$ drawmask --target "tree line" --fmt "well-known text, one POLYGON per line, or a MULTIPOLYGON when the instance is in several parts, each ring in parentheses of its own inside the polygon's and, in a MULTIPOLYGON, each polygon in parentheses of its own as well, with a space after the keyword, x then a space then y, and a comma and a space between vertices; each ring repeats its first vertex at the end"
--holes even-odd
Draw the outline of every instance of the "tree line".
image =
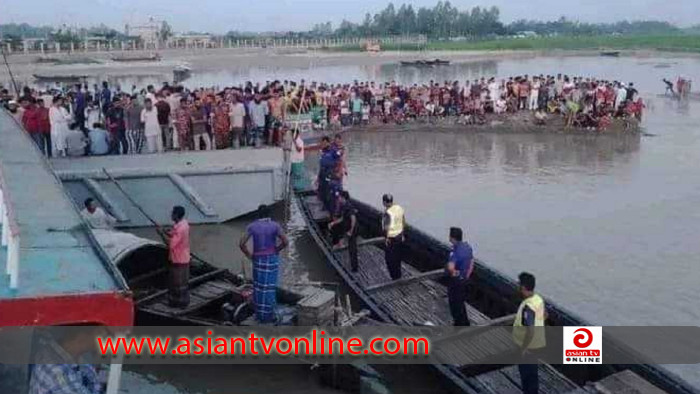
POLYGON ((563 17, 555 21, 537 21, 519 20, 505 25, 500 19, 500 11, 498 7, 483 8, 478 6, 465 10, 459 10, 448 1, 441 1, 431 8, 425 7, 414 9, 412 5, 403 4, 397 9, 392 2, 384 9, 374 15, 367 13, 362 24, 343 20, 335 30, 330 22, 316 24, 309 33, 311 36, 358 37, 397 35, 412 35, 421 34, 433 39, 443 39, 461 37, 480 37, 514 35, 524 32, 533 32, 539 35, 593 35, 616 34, 670 34, 683 33, 684 31, 668 22, 656 21, 624 21, 605 24, 584 23, 573 21, 563 17))
MULTIPOLYGON (((392 2, 384 9, 374 14, 367 13, 363 21, 358 23, 344 20, 335 28, 331 22, 319 23, 307 31, 264 33, 245 33, 231 31, 225 35, 229 38, 269 37, 294 38, 337 38, 370 37, 401 35, 424 35, 430 39, 445 39, 461 37, 476 38, 511 35, 516 35, 523 32, 533 32, 539 35, 598 35, 621 34, 625 35, 640 34, 697 34, 700 28, 682 29, 667 22, 657 21, 624 21, 605 24, 583 23, 563 18, 553 21, 539 21, 519 20, 505 25, 500 19, 500 11, 498 7, 483 8, 478 6, 460 11, 448 1, 439 1, 435 6, 415 8, 408 3, 397 7, 392 2)), ((104 25, 88 28, 83 28, 76 31, 63 28, 57 29, 45 26, 33 26, 23 23, 0 25, 0 36, 6 41, 18 41, 22 38, 42 38, 53 39, 60 42, 78 42, 80 37, 91 36, 101 36, 108 40, 127 38, 121 32, 104 25)), ((173 35, 171 27, 164 22, 159 33, 164 39, 173 35)))

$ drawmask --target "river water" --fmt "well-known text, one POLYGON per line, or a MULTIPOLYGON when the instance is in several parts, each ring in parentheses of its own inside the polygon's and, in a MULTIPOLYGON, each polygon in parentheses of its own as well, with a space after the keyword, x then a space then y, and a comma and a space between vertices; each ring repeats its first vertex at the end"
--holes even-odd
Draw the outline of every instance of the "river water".
MULTIPOLYGON (((395 65, 326 67, 237 69, 233 66, 214 72, 193 76, 186 84, 223 86, 248 80, 301 79, 335 82, 358 80, 395 81, 402 83, 472 79, 483 76, 505 77, 523 74, 565 73, 634 82, 648 103, 643 126, 648 136, 636 137, 553 135, 482 134, 433 132, 428 128, 419 132, 355 132, 348 134, 348 189, 354 197, 380 206, 380 195, 389 192, 407 211, 407 221, 444 240, 449 226, 462 226, 479 259, 513 277, 525 270, 537 275, 538 291, 592 323, 603 325, 699 325, 700 315, 696 304, 700 275, 694 270, 700 248, 697 231, 700 220, 700 101, 680 102, 657 96, 664 88, 660 78, 674 79, 681 75, 700 81, 700 60, 689 58, 534 57, 529 59, 482 61, 429 69, 414 69, 395 65)), ((280 208, 279 217, 285 220, 293 242, 288 254, 287 280, 336 280, 311 241, 297 212, 280 208)), ((238 221, 220 226, 205 226, 195 230, 199 252, 223 265, 240 271, 241 254, 221 242, 238 237, 246 221, 238 221)), ((670 366, 688 380, 700 386, 700 368, 693 366, 670 366)))

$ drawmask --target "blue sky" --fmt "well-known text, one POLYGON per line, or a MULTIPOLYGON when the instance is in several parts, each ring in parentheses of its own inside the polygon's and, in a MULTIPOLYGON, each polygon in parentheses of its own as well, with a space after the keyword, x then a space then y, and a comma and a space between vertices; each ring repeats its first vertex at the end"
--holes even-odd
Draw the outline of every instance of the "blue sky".
MULTIPOLYGON (((256 31, 309 29, 316 22, 331 21, 336 25, 344 18, 359 23, 366 12, 375 12, 385 7, 390 1, 368 0, 264 0, 251 1, 231 0, 195 0, 191 1, 167 0, 36 0, 29 1, 0 0, 0 23, 23 22, 34 24, 59 25, 63 24, 94 25, 102 23, 121 30, 125 23, 136 23, 145 21, 150 16, 168 20, 178 32, 191 30, 221 33, 230 30, 256 31)), ((502 19, 506 22, 522 18, 548 20, 564 15, 570 18, 590 22, 610 22, 619 20, 660 19, 683 25, 700 24, 700 7, 696 0, 478 0, 455 0, 451 3, 462 10, 474 6, 498 6, 501 10, 502 19)), ((433 6, 438 0, 408 0, 414 7, 433 6)), ((402 2, 394 1, 397 6, 402 2)))

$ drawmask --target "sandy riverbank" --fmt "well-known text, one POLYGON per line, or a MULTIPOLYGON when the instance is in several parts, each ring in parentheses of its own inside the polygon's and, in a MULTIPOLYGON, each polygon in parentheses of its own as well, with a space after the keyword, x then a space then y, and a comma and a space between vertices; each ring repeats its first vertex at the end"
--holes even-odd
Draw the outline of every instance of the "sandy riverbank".
MULTIPOLYGON (((59 65, 35 62, 40 56, 36 54, 13 54, 8 59, 15 78, 20 84, 33 83, 33 74, 48 75, 84 75, 90 77, 154 76, 168 74, 179 64, 187 63, 197 73, 220 71, 232 65, 238 68, 271 67, 306 69, 310 68, 344 66, 377 66, 387 64, 395 64, 403 60, 430 59, 439 58, 449 60, 454 63, 464 63, 506 59, 526 59, 538 56, 559 57, 586 56, 599 56, 599 50, 562 50, 540 51, 519 50, 495 51, 463 51, 403 52, 395 51, 372 54, 360 52, 327 52, 315 50, 249 49, 203 49, 198 50, 161 50, 162 62, 116 62, 110 59, 121 52, 102 53, 52 54, 45 55, 52 58, 87 57, 100 61, 96 64, 81 64, 59 65)), ((623 51, 622 56, 639 58, 641 60, 654 58, 662 61, 667 58, 696 57, 700 55, 661 52, 650 50, 623 51)), ((10 75, 3 66, 0 70, 0 82, 8 84, 10 75)))

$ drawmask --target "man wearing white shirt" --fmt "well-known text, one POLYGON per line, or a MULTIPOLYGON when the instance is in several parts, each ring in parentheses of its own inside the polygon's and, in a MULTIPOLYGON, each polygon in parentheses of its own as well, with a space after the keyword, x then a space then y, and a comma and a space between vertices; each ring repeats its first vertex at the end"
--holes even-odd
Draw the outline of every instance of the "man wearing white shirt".
POLYGON ((238 100, 237 96, 234 95, 231 102, 229 114, 230 118, 231 129, 233 142, 233 148, 236 149, 240 147, 240 141, 242 134, 244 130, 245 122, 246 110, 244 105, 238 100))
POLYGON ((112 229, 117 221, 115 218, 108 214, 101 208, 98 208, 93 198, 87 198, 84 203, 85 207, 81 212, 82 216, 93 229, 112 229))
POLYGON ((152 101, 149 99, 145 99, 145 107, 141 113, 141 121, 144 125, 145 135, 147 143, 147 148, 149 153, 163 152, 163 144, 161 136, 161 128, 158 119, 157 111, 154 107, 152 101))

